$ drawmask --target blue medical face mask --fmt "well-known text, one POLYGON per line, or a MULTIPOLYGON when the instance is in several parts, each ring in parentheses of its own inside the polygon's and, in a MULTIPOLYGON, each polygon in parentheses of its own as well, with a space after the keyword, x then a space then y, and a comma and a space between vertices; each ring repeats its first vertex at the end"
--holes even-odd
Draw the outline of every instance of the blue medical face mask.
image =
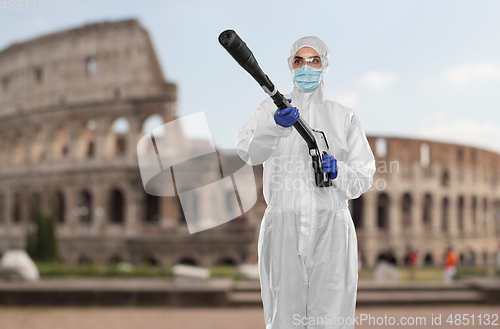
POLYGON ((305 92, 311 92, 315 90, 319 84, 321 80, 323 69, 321 68, 312 68, 305 64, 302 68, 293 70, 294 79, 295 83, 299 89, 305 92))

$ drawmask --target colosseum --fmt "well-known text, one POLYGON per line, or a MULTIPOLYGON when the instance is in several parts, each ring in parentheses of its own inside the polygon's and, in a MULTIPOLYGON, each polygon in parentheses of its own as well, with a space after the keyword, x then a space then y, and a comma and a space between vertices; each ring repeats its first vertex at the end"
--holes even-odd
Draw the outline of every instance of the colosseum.
POLYGON ((367 136, 377 161, 377 170, 372 188, 358 199, 350 201, 350 208, 357 231, 360 248, 365 263, 371 266, 375 263, 384 249, 393 248, 398 263, 403 263, 407 244, 418 250, 420 266, 441 266, 446 249, 450 246, 459 253, 462 264, 485 266, 494 264, 500 235, 500 196, 498 186, 498 179, 500 171, 500 154, 468 146, 414 139, 374 136, 367 136), (471 249, 475 256, 471 257, 471 249))
MULTIPOLYGON (((12 44, 0 53, 0 255, 8 249, 25 247, 26 232, 33 229, 35 209, 41 209, 55 220, 60 256, 66 264, 93 262, 100 264, 123 260, 136 264, 144 262, 167 266, 182 263, 208 266, 256 262, 258 229, 266 206, 262 194, 262 166, 253 167, 259 192, 256 205, 248 212, 223 225, 195 234, 189 234, 179 197, 156 197, 144 192, 138 165, 136 146, 152 120, 167 122, 177 118, 176 86, 165 79, 147 32, 136 19, 93 24, 40 37, 26 42, 12 44)), ((500 196, 497 185, 500 168, 500 154, 472 147, 422 140, 377 136, 367 136, 377 160, 377 170, 371 190, 349 203, 358 236, 361 259, 370 268, 388 248, 392 248, 399 263, 404 263, 405 246, 410 245, 418 250, 421 266, 440 266, 446 247, 451 246, 460 253, 462 262, 469 262, 470 248, 478 255, 476 264, 482 266, 493 263, 500 235, 500 196)), ((220 162, 235 162, 233 157, 220 153, 220 162)))
POLYGON ((176 85, 166 82, 147 32, 136 19, 87 25, 12 45, 0 52, 1 89, 0 95, 0 254, 8 248, 24 248, 26 231, 32 229, 35 210, 40 208, 50 214, 56 222, 60 254, 63 261, 69 264, 92 262, 103 264, 120 259, 136 264, 144 261, 167 266, 181 262, 203 265, 245 262, 250 254, 254 231, 243 215, 225 225, 193 235, 189 234, 178 197, 157 197, 145 193, 139 172, 136 147, 150 118, 157 117, 166 122, 176 118, 176 85))

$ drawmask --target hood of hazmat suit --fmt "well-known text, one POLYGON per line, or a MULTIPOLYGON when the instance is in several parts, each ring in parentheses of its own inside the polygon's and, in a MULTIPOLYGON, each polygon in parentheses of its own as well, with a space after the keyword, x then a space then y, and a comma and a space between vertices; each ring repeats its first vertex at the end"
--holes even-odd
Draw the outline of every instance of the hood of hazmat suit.
POLYGON ((238 131, 236 145, 237 152, 244 161, 252 165, 263 164, 263 191, 267 207, 261 224, 258 245, 259 271, 266 329, 315 328, 354 328, 358 258, 357 239, 354 225, 348 207, 348 200, 359 197, 371 187, 376 169, 373 154, 359 120, 352 110, 336 102, 324 99, 324 80, 329 64, 329 49, 319 38, 310 36, 299 39, 292 45, 291 57, 302 47, 311 47, 319 53, 323 66, 323 74, 318 87, 311 92, 303 92, 295 84, 292 93, 285 95, 300 112, 301 117, 313 128, 323 128, 329 143, 329 153, 337 159, 338 175, 333 181, 333 186, 319 188, 315 184, 312 162, 306 143, 292 126, 285 128, 275 123, 274 116, 277 108, 269 97, 260 104, 248 122, 238 131), (309 323, 307 319, 324 323, 309 323))

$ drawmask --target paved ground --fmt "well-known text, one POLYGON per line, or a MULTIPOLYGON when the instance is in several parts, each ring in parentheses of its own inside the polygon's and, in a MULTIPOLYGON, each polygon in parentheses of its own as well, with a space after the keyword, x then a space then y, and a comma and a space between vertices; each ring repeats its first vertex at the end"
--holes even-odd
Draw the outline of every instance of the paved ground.
MULTIPOLYGON (((262 309, 258 308, 230 309, 183 309, 161 308, 8 308, 2 307, 0 311, 0 329, 129 329, 264 329, 264 325, 262 309)), ((500 328, 500 306, 481 306, 475 305, 467 306, 456 306, 410 307, 394 307, 390 308, 370 307, 358 308, 356 315, 375 318, 379 317, 378 321, 385 321, 383 317, 387 315, 389 321, 391 316, 396 320, 395 325, 381 323, 369 325, 366 321, 355 328, 394 328, 409 327, 396 324, 404 317, 415 320, 416 317, 424 317, 427 325, 415 324, 410 327, 421 328, 500 328), (471 323, 471 314, 474 314, 475 324, 463 325, 451 325, 445 321, 450 314, 463 316, 465 313, 471 323), (431 324, 431 317, 436 317, 441 314, 442 325, 431 324), (478 315, 482 315, 483 324, 478 325, 478 315), (488 314, 491 321, 489 325, 484 324, 488 314)))

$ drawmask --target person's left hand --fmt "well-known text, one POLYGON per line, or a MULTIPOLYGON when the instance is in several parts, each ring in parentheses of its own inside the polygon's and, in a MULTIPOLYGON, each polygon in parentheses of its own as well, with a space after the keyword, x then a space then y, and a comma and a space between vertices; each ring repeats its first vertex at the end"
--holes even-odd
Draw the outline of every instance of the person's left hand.
POLYGON ((330 175, 331 179, 335 179, 337 177, 338 171, 337 164, 337 160, 332 155, 328 154, 323 154, 322 156, 323 166, 323 170, 324 172, 328 172, 332 173, 330 175))

